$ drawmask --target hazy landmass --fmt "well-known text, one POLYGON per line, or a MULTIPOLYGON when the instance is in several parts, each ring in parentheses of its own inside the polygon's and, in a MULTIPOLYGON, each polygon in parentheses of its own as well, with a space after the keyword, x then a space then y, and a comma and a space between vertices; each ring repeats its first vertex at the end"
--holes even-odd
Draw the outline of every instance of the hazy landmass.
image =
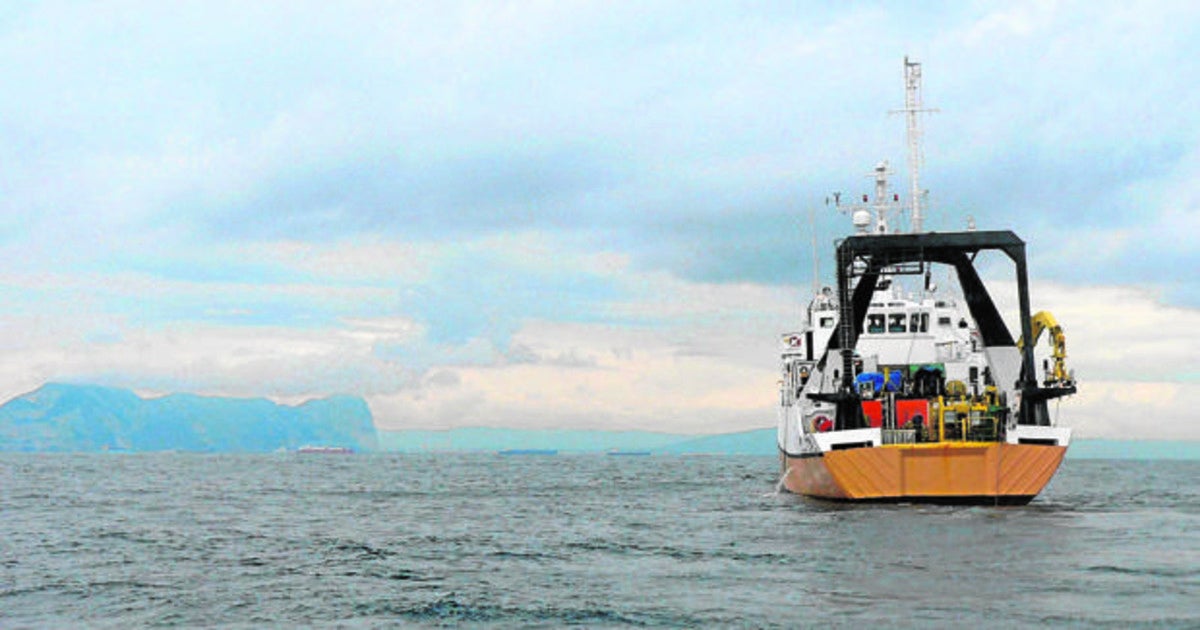
POLYGON ((281 405, 265 399, 226 398, 179 394, 147 399, 125 389, 52 383, 0 405, 0 451, 53 452, 139 452, 147 451, 264 452, 298 448, 307 444, 342 446, 365 451, 378 449, 378 439, 367 404, 359 397, 339 396, 310 401, 296 406, 281 405))

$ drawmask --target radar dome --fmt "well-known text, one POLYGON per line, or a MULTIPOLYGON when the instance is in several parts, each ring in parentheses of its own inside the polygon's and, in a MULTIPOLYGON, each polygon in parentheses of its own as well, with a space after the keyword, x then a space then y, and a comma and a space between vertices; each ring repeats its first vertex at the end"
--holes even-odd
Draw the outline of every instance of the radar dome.
POLYGON ((858 209, 852 215, 852 222, 855 228, 862 230, 865 230, 870 225, 871 219, 871 213, 865 209, 858 209))

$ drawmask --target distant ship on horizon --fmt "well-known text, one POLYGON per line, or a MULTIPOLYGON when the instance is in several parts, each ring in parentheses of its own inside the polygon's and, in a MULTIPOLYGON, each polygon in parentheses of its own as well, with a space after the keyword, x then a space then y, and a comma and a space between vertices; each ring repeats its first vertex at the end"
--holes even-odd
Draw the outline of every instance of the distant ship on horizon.
POLYGON ((647 456, 651 455, 651 451, 645 450, 628 450, 612 449, 605 452, 607 456, 647 456))
POLYGON ((296 450, 298 453, 307 454, 354 454, 353 448, 342 446, 314 445, 305 445, 296 450))
POLYGON ((506 449, 498 451, 498 454, 507 456, 516 455, 558 455, 558 449, 544 449, 522 448, 515 448, 513 449, 506 449))

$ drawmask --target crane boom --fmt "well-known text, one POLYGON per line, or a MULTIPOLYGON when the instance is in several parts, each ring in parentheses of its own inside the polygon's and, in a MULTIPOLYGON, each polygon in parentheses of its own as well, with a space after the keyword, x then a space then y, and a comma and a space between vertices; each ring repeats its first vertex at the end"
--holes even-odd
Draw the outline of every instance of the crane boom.
MULTIPOLYGON (((1062 328, 1057 322, 1053 315, 1047 311, 1039 311, 1031 317, 1032 337, 1031 343, 1035 345, 1043 332, 1048 332, 1052 350, 1053 365, 1046 375, 1046 383, 1069 385, 1073 379, 1065 367, 1066 351, 1065 335, 1062 328)), ((1024 338, 1018 341, 1018 348, 1024 349, 1024 338)))

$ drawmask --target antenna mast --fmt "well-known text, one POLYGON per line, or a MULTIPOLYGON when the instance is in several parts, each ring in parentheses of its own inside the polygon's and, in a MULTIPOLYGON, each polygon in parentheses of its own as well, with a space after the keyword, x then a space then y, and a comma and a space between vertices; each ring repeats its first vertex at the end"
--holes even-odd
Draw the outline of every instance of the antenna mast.
POLYGON ((905 108, 894 113, 902 112, 906 114, 907 122, 907 138, 909 153, 908 163, 910 176, 911 216, 912 233, 920 233, 923 229, 922 191, 919 182, 919 172, 922 158, 920 148, 921 133, 918 114, 937 110, 922 108, 921 85, 921 63, 908 60, 907 55, 904 59, 905 84, 906 88, 905 108))
POLYGON ((809 210, 810 228, 812 244, 811 249, 813 253, 813 267, 812 271, 813 275, 813 283, 812 287, 814 296, 818 293, 820 288, 819 271, 819 259, 817 253, 817 241, 815 217, 815 210, 810 206, 809 210))

